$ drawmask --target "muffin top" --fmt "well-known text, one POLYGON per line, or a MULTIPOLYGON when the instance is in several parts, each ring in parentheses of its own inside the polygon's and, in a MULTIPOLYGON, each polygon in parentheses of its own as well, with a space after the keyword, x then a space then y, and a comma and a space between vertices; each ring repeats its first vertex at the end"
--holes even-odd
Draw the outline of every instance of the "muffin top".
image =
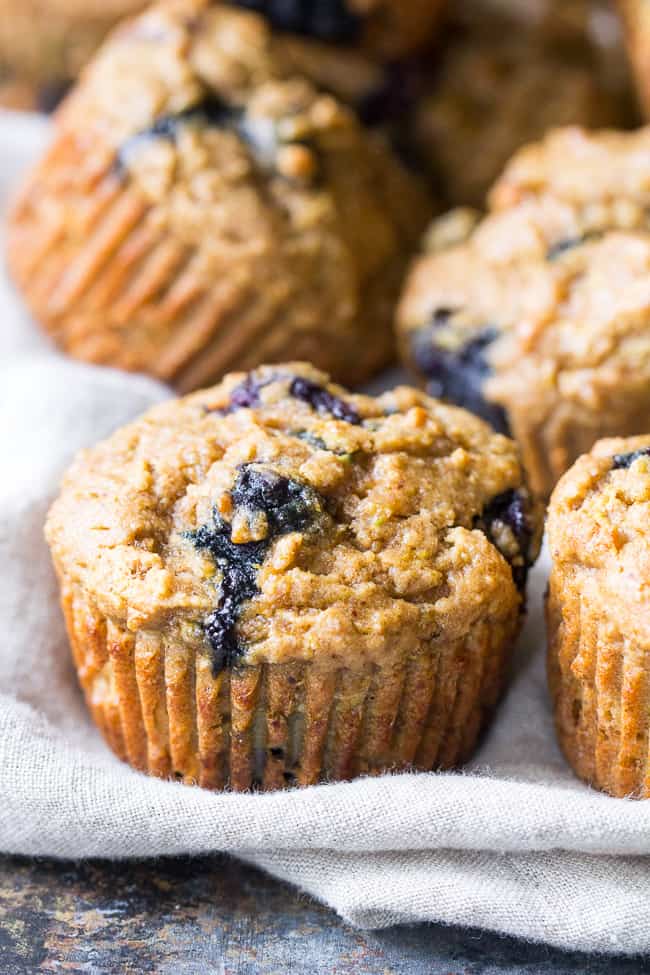
POLYGON ((355 654, 370 661, 408 655, 444 634, 445 640, 460 637, 480 618, 506 619, 521 602, 526 571, 538 548, 539 519, 526 490, 515 445, 464 411, 445 406, 405 386, 375 398, 350 394, 310 366, 295 363, 227 376, 220 385, 158 407, 75 460, 48 518, 47 535, 58 569, 109 617, 132 630, 156 630, 171 644, 180 640, 211 656, 214 672, 237 663, 302 659, 343 660, 355 654))
POLYGON ((542 140, 525 146, 514 155, 490 193, 489 201, 491 210, 503 209, 530 198, 542 200, 549 198, 573 208, 586 227, 604 229, 611 221, 615 225, 628 225, 639 222, 639 213, 644 217, 650 197, 650 125, 629 132, 615 131, 592 132, 574 126, 550 131, 542 140))
POLYGON ((578 587, 584 598, 603 607, 603 614, 624 633, 646 643, 650 642, 649 588, 650 568, 650 435, 624 439, 607 439, 597 442, 590 453, 582 456, 560 480, 552 496, 547 525, 554 570, 571 586, 578 587))

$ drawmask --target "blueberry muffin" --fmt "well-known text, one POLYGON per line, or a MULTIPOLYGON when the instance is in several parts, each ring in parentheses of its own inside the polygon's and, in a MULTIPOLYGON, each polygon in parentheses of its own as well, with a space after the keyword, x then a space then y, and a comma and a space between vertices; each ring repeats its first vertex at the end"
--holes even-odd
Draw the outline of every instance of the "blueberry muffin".
POLYGON ((547 497, 560 475, 601 436, 636 435, 647 429, 650 412, 650 229, 648 224, 650 132, 589 134, 570 128, 551 134, 542 144, 525 149, 512 162, 490 196, 494 210, 478 223, 466 217, 458 222, 453 213, 446 218, 441 231, 428 234, 429 250, 417 261, 406 285, 398 316, 402 354, 431 392, 474 411, 502 432, 509 432, 518 440, 533 491, 547 497))
POLYGON ((413 113, 411 140, 448 203, 481 206, 486 192, 514 151, 524 144, 541 137, 548 128, 577 123, 586 127, 623 126, 635 122, 635 113, 618 20, 607 4, 593 0, 544 0, 538 3, 477 1, 449 6, 450 20, 433 63, 434 68, 413 113))
POLYGON ((262 18, 198 0, 179 0, 155 7, 114 33, 59 111, 53 144, 26 181, 9 221, 8 267, 34 314, 64 350, 79 358, 152 374, 185 390, 204 385, 232 367, 248 368, 295 354, 312 360, 349 381, 360 382, 392 358, 392 316, 408 254, 426 220, 429 204, 425 191, 382 145, 370 138, 347 108, 301 79, 284 79, 262 18))
POLYGON ((614 796, 649 797, 650 787, 647 758, 650 726, 650 599, 647 591, 650 574, 650 545, 648 535, 650 515, 650 435, 627 439, 600 440, 589 454, 581 456, 556 486, 549 509, 548 534, 552 563, 547 603, 548 649, 548 671, 559 742, 570 764, 582 779, 614 796))
POLYGON ((31 82, 36 88, 57 86, 76 77, 80 70, 94 52, 110 28, 123 17, 136 12, 144 7, 146 0, 43 0, 3 0, 0 19, 0 63, 24 83, 31 82))
POLYGON ((466 412, 441 404, 406 386, 375 398, 350 394, 310 366, 293 363, 230 375, 218 386, 163 405, 77 458, 48 517, 47 528, 76 665, 90 710, 114 752, 140 769, 212 788, 275 788, 407 767, 427 769, 456 765, 469 755, 503 685, 508 658, 521 621, 527 569, 538 548, 539 516, 526 491, 515 445, 466 412))

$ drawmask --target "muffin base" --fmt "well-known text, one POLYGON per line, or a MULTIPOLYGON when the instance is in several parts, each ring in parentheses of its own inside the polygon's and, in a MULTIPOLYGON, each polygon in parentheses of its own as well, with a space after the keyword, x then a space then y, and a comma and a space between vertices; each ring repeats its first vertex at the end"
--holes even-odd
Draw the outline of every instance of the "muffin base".
POLYGON ((599 615, 577 591, 565 585, 557 575, 551 574, 546 606, 548 641, 548 679, 554 707, 557 736, 563 753, 578 776, 589 784, 616 797, 650 797, 650 767, 649 756, 650 734, 650 671, 647 665, 647 651, 632 641, 626 640, 608 620, 605 613, 599 615))
POLYGON ((131 633, 99 613, 81 590, 62 579, 61 598, 77 672, 89 708, 106 741, 119 758, 152 775, 180 780, 212 789, 269 790, 340 780, 391 770, 450 768, 468 759, 504 685, 510 651, 518 630, 518 621, 481 620, 460 640, 436 643, 432 649, 390 666, 341 667, 338 661, 269 663, 241 667, 213 676, 209 656, 197 656, 193 647, 165 645, 156 633, 131 633))

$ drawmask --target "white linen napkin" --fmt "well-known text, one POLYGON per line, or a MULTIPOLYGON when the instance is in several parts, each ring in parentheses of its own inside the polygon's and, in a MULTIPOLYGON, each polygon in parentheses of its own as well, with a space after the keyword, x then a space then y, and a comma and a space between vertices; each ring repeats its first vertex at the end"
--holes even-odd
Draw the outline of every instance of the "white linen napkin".
MULTIPOLYGON (((471 925, 568 948, 627 953, 650 950, 650 803, 610 799, 580 784, 568 769, 555 744, 545 684, 542 600, 549 564, 545 555, 531 576, 529 621, 517 654, 514 680, 477 758, 462 774, 401 774, 269 795, 221 794, 145 777, 114 759, 87 716, 70 660, 52 569, 42 532, 44 517, 62 472, 78 448, 92 443, 170 392, 146 378, 76 364, 56 354, 27 317, 2 272, 0 276, 0 718, 0 850, 9 853, 63 857, 135 857, 228 851, 293 883, 328 904, 354 925, 377 928, 403 922, 432 921, 471 925)), ((47 138, 47 127, 39 119, 0 113, 0 207, 9 184, 47 138)))

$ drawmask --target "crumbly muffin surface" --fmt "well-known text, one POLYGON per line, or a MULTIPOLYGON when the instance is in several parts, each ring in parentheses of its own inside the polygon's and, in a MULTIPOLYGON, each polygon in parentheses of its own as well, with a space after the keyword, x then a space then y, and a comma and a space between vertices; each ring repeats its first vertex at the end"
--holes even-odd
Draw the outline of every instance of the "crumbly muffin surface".
POLYGON ((71 469, 48 519, 47 534, 59 572, 87 593, 103 615, 130 630, 161 632, 170 645, 181 642, 211 656, 214 671, 234 664, 318 659, 343 665, 352 658, 376 662, 403 657, 443 634, 446 641, 462 636, 479 619, 509 620, 520 603, 526 570, 536 553, 539 532, 538 513, 530 502, 514 445, 465 412, 444 406, 405 386, 374 399, 347 393, 308 365, 290 364, 227 377, 221 385, 155 409, 96 448, 82 453, 71 469))
POLYGON ((474 228, 469 224, 466 239, 443 248, 436 246, 416 264, 399 309, 404 356, 431 382, 431 391, 480 413, 498 429, 511 431, 521 444, 534 489, 547 494, 562 471, 601 435, 640 432, 646 428, 650 375, 650 323, 647 312, 650 295, 650 238, 647 214, 648 178, 642 163, 650 146, 648 129, 628 135, 609 133, 590 135, 572 128, 551 134, 542 144, 521 151, 492 194, 495 210, 474 228))
POLYGON ((649 594, 647 581, 650 576, 650 547, 647 528, 650 518, 650 437, 642 436, 628 439, 613 438, 599 441, 590 454, 583 455, 557 486, 547 523, 555 573, 580 574, 570 582, 573 589, 582 589, 586 600, 594 599, 594 612, 599 602, 606 606, 606 616, 628 638, 634 638, 650 648, 649 594))

